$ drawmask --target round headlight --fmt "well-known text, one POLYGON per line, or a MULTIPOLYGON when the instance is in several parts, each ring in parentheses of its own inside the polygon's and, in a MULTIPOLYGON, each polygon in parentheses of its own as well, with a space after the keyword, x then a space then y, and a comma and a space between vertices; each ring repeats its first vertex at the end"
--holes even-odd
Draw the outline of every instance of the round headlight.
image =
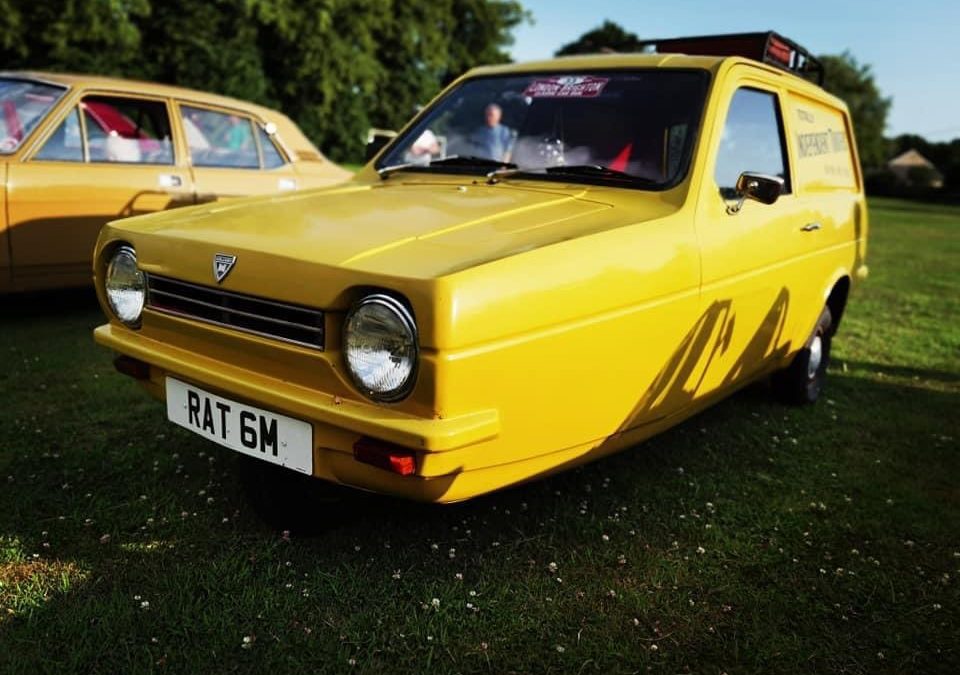
POLYGON ((353 306, 347 316, 344 328, 343 347, 349 372, 357 387, 366 395, 378 401, 396 401, 407 395, 414 382, 418 359, 418 340, 415 322, 409 310, 397 300, 387 295, 376 294, 365 297, 353 306))
POLYGON ((120 321, 129 326, 134 327, 138 326, 145 301, 145 276, 139 269, 134 248, 125 245, 118 248, 108 263, 105 278, 105 294, 111 310, 120 321))

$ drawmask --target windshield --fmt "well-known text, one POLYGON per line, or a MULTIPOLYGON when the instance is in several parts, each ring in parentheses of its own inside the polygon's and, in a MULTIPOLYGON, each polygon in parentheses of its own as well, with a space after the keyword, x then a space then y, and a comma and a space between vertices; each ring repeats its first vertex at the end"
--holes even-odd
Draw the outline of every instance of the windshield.
POLYGON ((0 78, 0 154, 8 154, 15 151, 65 92, 65 88, 47 84, 23 80, 0 78))
POLYGON ((377 165, 378 170, 403 165, 405 169, 486 173, 498 168, 511 173, 531 172, 568 180, 632 182, 646 188, 667 187, 683 179, 700 120, 708 79, 704 71, 658 70, 615 71, 588 73, 543 73, 475 78, 462 83, 429 109, 418 123, 396 141, 377 165))

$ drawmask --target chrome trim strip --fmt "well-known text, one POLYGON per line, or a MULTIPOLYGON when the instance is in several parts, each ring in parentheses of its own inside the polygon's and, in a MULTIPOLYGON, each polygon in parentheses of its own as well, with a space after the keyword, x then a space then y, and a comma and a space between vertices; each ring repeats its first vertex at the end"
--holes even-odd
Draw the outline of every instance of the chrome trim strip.
POLYGON ((217 326, 234 331, 258 336, 319 351, 325 351, 325 311, 284 303, 178 280, 163 276, 155 276, 145 272, 147 293, 145 308, 155 312, 179 318, 217 326), (270 323, 296 330, 316 334, 321 344, 297 339, 279 334, 262 331, 175 309, 154 305, 151 297, 155 295, 168 297, 192 305, 197 305, 216 312, 270 323), (154 282, 165 283, 222 297, 226 300, 233 299, 249 303, 268 305, 286 311, 299 312, 310 318, 316 319, 319 325, 304 324, 227 307, 173 292, 154 288, 154 282))
MULTIPOLYGON (((185 296, 155 289, 151 289, 151 294, 177 298, 187 303, 204 306, 219 312, 230 314, 234 314, 246 317, 256 320, 260 320, 301 330, 323 334, 324 331, 322 326, 320 327, 292 322, 218 305, 204 301, 198 300, 185 296)), ((159 311, 165 311, 165 308, 153 306, 159 311)), ((318 313, 314 316, 318 318, 322 318, 322 313, 318 313)))
POLYGON ((206 286, 163 276, 148 274, 148 278, 155 278, 164 283, 170 283, 191 288, 198 289, 204 292, 208 292, 235 297, 242 300, 258 302, 271 305, 285 309, 289 309, 311 313, 319 314, 323 314, 322 310, 315 309, 292 303, 285 303, 264 298, 257 296, 238 293, 211 286, 206 286))
POLYGON ((155 312, 179 318, 217 326, 223 328, 242 333, 250 334, 286 343, 309 348, 318 351, 324 351, 324 346, 300 341, 294 339, 258 331, 241 327, 171 310, 154 307, 148 305, 146 309, 155 312))

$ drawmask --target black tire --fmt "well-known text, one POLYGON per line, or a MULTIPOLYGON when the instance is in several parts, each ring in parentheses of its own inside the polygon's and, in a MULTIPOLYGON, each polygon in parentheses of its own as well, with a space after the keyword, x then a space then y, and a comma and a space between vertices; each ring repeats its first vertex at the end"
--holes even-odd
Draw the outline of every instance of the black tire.
POLYGON ((827 368, 829 364, 833 325, 832 315, 829 308, 825 306, 818 319, 813 331, 804 346, 796 355, 788 367, 775 373, 772 378, 773 391, 779 400, 792 405, 805 405, 814 403, 820 395, 825 383, 827 368))
POLYGON ((239 461, 240 480, 248 502, 260 519, 273 529, 300 534, 316 533, 346 522, 344 515, 352 511, 351 504, 357 497, 357 492, 340 486, 250 457, 240 456, 239 461))

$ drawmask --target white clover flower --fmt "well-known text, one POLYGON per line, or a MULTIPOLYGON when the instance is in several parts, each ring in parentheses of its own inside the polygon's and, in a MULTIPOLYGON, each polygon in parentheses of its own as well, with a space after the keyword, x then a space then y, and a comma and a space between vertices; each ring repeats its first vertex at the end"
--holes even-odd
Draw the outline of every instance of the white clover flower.
POLYGON ((547 567, 548 569, 551 573, 555 573, 558 569, 558 565, 554 562, 550 562, 547 567))
POLYGON ((700 546, 698 546, 696 550, 697 553, 702 555, 703 553, 704 555, 706 551, 705 551, 704 547, 700 546))
POLYGON ((440 606, 440 600, 437 598, 433 598, 431 601, 431 605, 437 610, 440 606))
POLYGON ((561 645, 556 645, 555 648, 558 653, 564 653, 566 648, 561 645))

